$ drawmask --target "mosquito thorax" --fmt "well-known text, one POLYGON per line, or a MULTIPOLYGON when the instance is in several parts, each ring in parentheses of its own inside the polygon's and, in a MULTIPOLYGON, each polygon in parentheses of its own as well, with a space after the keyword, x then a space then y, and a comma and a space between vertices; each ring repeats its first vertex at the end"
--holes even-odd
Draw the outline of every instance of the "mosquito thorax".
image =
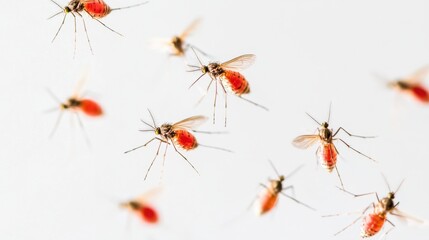
POLYGON ((64 11, 67 12, 79 12, 84 10, 84 6, 81 2, 81 0, 74 0, 70 1, 70 2, 67 7, 65 7, 64 11))
POLYGON ((394 210, 395 204, 393 200, 394 198, 394 193, 389 193, 387 197, 383 198, 380 202, 381 206, 380 212, 386 213, 387 212, 391 211, 393 208, 394 210))
POLYGON ((139 203, 135 201, 131 201, 126 204, 131 208, 131 209, 136 210, 140 208, 141 208, 141 207, 140 203, 139 203))
POLYGON ((165 138, 173 138, 175 134, 173 130, 172 132, 172 125, 170 124, 162 124, 159 128, 159 134, 165 138))
POLYGON ((410 84, 405 81, 401 80, 397 80, 399 81, 395 81, 394 84, 397 87, 401 89, 406 89, 410 88, 410 84))
POLYGON ((285 179, 283 177, 283 180, 280 177, 279 180, 272 180, 271 182, 271 186, 274 193, 276 194, 281 192, 283 187, 282 186, 282 181, 285 179))
POLYGON ((216 77, 224 73, 224 71, 220 64, 218 63, 209 63, 207 67, 208 72, 209 72, 215 77, 216 77))
POLYGON ((75 98, 70 98, 68 101, 69 108, 70 107, 79 107, 81 105, 81 101, 75 98))
POLYGON ((171 41, 174 47, 179 53, 183 53, 184 52, 183 49, 183 42, 181 38, 177 36, 174 36, 171 41))

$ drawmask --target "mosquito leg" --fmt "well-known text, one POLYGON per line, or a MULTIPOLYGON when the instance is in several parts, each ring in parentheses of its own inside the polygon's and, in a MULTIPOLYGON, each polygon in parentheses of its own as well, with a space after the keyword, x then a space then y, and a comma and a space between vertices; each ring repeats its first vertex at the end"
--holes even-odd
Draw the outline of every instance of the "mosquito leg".
POLYGON ((343 188, 336 187, 340 190, 348 194, 353 196, 354 197, 360 197, 374 194, 376 195, 378 202, 379 200, 378 196, 376 192, 372 192, 360 194, 355 194, 348 191, 343 188))
POLYGON ((227 122, 227 92, 224 85, 223 85, 222 81, 219 80, 219 82, 224 92, 225 100, 225 107, 224 105, 225 111, 225 120, 224 125, 226 128, 227 122))
POLYGON ((319 165, 319 154, 321 150, 321 147, 320 144, 316 150, 315 154, 316 162, 316 169, 319 165))
POLYGON ((293 185, 289 185, 291 186, 284 187, 282 190, 282 191, 286 191, 286 190, 290 189, 292 193, 292 196, 295 196, 295 190, 293 185))
POLYGON ((114 30, 98 19, 94 17, 89 13, 88 13, 89 12, 85 10, 85 12, 87 12, 88 15, 92 17, 91 18, 95 20, 111 31, 117 34, 122 37, 124 36, 120 33, 114 30))
POLYGON ((316 209, 300 201, 293 197, 286 194, 282 192, 279 193, 286 197, 296 202, 297 203, 302 205, 314 211, 316 211, 316 209))
POLYGON ((65 21, 67 14, 65 14, 62 21, 60 26, 51 42, 52 44, 56 38, 57 37, 65 22, 65 21))
POLYGON ((86 142, 89 148, 91 149, 91 142, 88 135, 86 131, 83 123, 78 113, 76 111, 75 115, 78 121, 79 126, 84 136, 86 142))
POLYGON ((163 143, 170 144, 164 140, 157 137, 153 137, 153 138, 144 144, 129 150, 124 152, 125 154, 136 150, 138 149, 146 146, 154 140, 159 140, 161 142, 165 142, 163 143))
POLYGON ((335 166, 335 169, 338 177, 340 181, 341 187, 341 189, 345 190, 344 189, 344 185, 339 172, 337 166, 335 166))
POLYGON ((76 49, 76 45, 77 31, 76 16, 72 11, 71 13, 74 19, 74 51, 73 58, 75 57, 76 49))
POLYGON ((214 103, 213 120, 213 124, 215 124, 215 117, 216 109, 216 105, 218 90, 218 83, 217 79, 215 79, 216 83, 215 84, 215 92, 214 103))
MULTIPOLYGON (((392 228, 391 228, 383 234, 380 238, 380 240, 385 239, 388 233, 389 233, 395 228, 394 224, 392 228)), ((390 224, 391 222, 390 221, 386 219, 390 224)))
POLYGON ((350 145, 340 138, 336 138, 332 140, 339 140, 344 143, 347 147, 351 149, 357 153, 375 162, 377 162, 374 159, 366 155, 354 148, 350 146, 350 145))
POLYGON ((340 130, 342 130, 347 134, 352 137, 365 138, 374 138, 377 136, 366 136, 356 135, 352 134, 347 131, 342 127, 341 127, 339 128, 338 128, 336 132, 333 134, 333 138, 334 137, 338 134, 340 130))
POLYGON ((196 168, 192 165, 190 161, 181 153, 178 151, 173 141, 172 144, 176 152, 185 160, 186 160, 189 165, 195 170, 198 175, 200 175, 196 168))
POLYGON ((154 162, 156 159, 159 153, 160 148, 162 143, 162 141, 160 141, 158 146, 157 151, 147 171, 144 178, 145 181, 151 168, 154 163, 154 162))
POLYGON ((165 150, 164 152, 162 165, 161 176, 161 180, 162 180, 164 173, 164 169, 166 156, 168 147, 169 144, 166 144, 165 150))
POLYGON ((336 236, 344 231, 353 225, 362 218, 362 217, 365 213, 371 206, 370 204, 368 207, 367 207, 362 211, 360 216, 351 223, 333 235, 336 236))
POLYGON ((92 55, 94 55, 92 47, 88 33, 85 20, 84 20, 83 16, 79 13, 78 13, 79 15, 82 19, 83 23, 86 36, 89 46, 90 50, 92 55))
POLYGON ((209 84, 203 96, 198 100, 197 105, 201 103, 201 102, 208 93, 209 89, 211 85, 214 80, 215 79, 212 79, 209 84))
POLYGON ((62 111, 64 110, 60 110, 60 112, 58 116, 54 126, 49 136, 49 138, 52 138, 54 135, 59 125, 59 123, 60 123, 64 112, 62 111))

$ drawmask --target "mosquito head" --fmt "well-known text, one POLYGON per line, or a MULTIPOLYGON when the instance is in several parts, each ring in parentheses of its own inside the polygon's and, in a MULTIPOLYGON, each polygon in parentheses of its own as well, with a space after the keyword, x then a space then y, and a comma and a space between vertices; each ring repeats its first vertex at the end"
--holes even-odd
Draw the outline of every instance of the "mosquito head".
POLYGON ((324 122, 321 124, 323 128, 328 128, 329 127, 329 123, 328 122, 324 122))
POLYGON ((389 192, 387 196, 387 198, 393 200, 395 197, 395 193, 393 192, 389 192))
POLYGON ((64 9, 64 13, 67 13, 65 14, 72 12, 72 9, 68 6, 67 5, 64 9))
POLYGON ((155 133, 156 135, 160 135, 161 133, 161 128, 160 127, 156 127, 155 129, 155 133))
POLYGON ((279 177, 279 181, 282 182, 286 179, 285 178, 284 175, 280 175, 279 177))

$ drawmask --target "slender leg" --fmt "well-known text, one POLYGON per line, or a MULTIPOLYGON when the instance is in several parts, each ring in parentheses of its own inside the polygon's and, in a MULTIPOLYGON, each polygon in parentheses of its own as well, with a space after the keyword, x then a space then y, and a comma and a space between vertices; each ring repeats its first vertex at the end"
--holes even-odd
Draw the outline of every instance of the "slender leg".
POLYGON ((94 55, 92 47, 88 33, 85 20, 84 20, 83 16, 79 13, 78 13, 79 15, 82 19, 83 23, 86 36, 90 49, 92 55, 94 55))
POLYGON ((57 128, 58 128, 59 124, 60 123, 64 112, 62 111, 64 110, 60 110, 60 112, 58 116, 54 126, 49 136, 49 138, 52 138, 56 132, 57 128))
POLYGON ((302 205, 314 211, 316 211, 316 209, 300 201, 293 197, 286 194, 282 192, 279 193, 286 197, 296 202, 297 203, 302 205))
POLYGON ((335 169, 338 177, 340 181, 341 187, 344 191, 344 185, 342 179, 338 170, 337 166, 335 166, 335 169))
POLYGON ((171 141, 174 148, 177 153, 185 160, 186 160, 187 163, 195 170, 198 175, 200 175, 196 168, 190 163, 192 162, 189 162, 189 161, 183 154, 178 151, 173 141, 171 141))
POLYGON ((145 175, 144 179, 145 181, 151 168, 154 163, 154 162, 156 159, 159 153, 160 148, 162 143, 162 140, 161 142, 160 140, 159 145, 157 149, 157 151, 147 171, 145 175))
POLYGON ((335 138, 332 140, 339 140, 346 145, 346 146, 354 151, 359 154, 375 162, 377 162, 374 159, 366 155, 354 148, 350 146, 350 145, 340 138, 335 138))
POLYGON ((219 82, 224 92, 225 100, 225 104, 224 108, 225 108, 224 126, 226 127, 227 123, 227 92, 221 80, 219 78, 219 82))
POLYGON ((360 216, 351 223, 333 235, 336 236, 347 229, 351 226, 355 224, 356 222, 360 220, 365 213, 371 206, 370 204, 368 207, 367 207, 362 211, 360 216))
POLYGON ((136 150, 143 147, 147 146, 148 144, 154 140, 158 140, 167 144, 169 143, 159 138, 155 137, 154 137, 144 144, 129 150, 124 152, 125 154, 136 150))
POLYGON ((336 132, 333 135, 334 138, 338 133, 341 129, 342 130, 347 134, 352 137, 365 138, 374 138, 377 136, 366 136, 356 135, 352 134, 347 131, 342 127, 338 128, 336 132))

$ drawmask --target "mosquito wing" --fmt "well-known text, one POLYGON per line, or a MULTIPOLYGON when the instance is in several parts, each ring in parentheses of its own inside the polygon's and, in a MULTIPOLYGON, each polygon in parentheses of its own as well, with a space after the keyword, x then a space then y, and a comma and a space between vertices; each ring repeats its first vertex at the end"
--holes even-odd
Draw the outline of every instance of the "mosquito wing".
POLYGON ((306 149, 311 146, 319 140, 319 135, 303 135, 296 137, 292 142, 293 145, 298 148, 302 149, 306 149))
POLYGON ((182 32, 179 36, 179 38, 183 41, 198 27, 201 22, 201 19, 199 18, 197 19, 196 19, 182 32))
POLYGON ((401 211, 396 208, 392 210, 391 214, 397 217, 401 220, 413 225, 425 225, 425 226, 429 225, 429 221, 420 219, 408 214, 401 211))
POLYGON ((205 122, 208 118, 204 116, 200 115, 196 115, 198 116, 193 116, 182 120, 173 124, 172 128, 175 129, 193 129, 205 122))
POLYGON ((221 67, 227 69, 234 70, 238 71, 246 68, 253 64, 256 58, 256 55, 252 54, 245 54, 232 59, 221 64, 221 67))
POLYGON ((425 66, 419 69, 414 73, 410 76, 406 78, 406 81, 410 83, 421 83, 423 79, 429 72, 429 66, 425 66))

